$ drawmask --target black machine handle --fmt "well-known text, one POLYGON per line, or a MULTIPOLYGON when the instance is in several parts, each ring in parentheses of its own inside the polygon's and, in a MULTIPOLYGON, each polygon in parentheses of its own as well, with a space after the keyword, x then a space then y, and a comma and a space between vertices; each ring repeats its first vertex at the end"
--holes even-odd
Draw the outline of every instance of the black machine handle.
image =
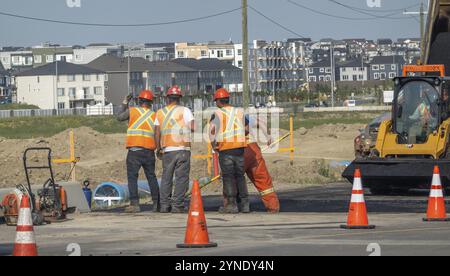
MULTIPOLYGON (((56 194, 56 185, 54 177, 54 175, 52 167, 52 152, 51 148, 45 147, 37 147, 33 148, 29 148, 25 150, 23 157, 23 161, 28 187, 31 194, 33 205, 33 211, 35 211, 34 200, 35 202, 35 196, 33 192, 32 191, 29 172, 30 170, 35 169, 41 170, 48 169, 50 172, 50 179, 54 193, 55 196, 56 194), (48 165, 46 166, 28 166, 28 154, 31 152, 47 152, 47 157, 48 165)), ((60 204, 59 199, 57 196, 55 199, 55 205, 60 204)))

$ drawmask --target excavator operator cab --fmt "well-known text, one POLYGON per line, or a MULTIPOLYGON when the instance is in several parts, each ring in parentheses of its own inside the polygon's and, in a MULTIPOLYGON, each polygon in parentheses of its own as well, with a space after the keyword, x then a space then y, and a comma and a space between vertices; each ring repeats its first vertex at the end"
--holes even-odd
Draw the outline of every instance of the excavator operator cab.
POLYGON ((440 77, 403 77, 395 79, 395 88, 393 125, 393 129, 398 136, 397 144, 406 144, 410 145, 417 144, 423 144, 427 142, 429 135, 437 132, 442 121, 447 116, 448 104, 448 88, 447 91, 447 102, 443 100, 445 96, 443 92, 447 86, 447 80, 440 77))

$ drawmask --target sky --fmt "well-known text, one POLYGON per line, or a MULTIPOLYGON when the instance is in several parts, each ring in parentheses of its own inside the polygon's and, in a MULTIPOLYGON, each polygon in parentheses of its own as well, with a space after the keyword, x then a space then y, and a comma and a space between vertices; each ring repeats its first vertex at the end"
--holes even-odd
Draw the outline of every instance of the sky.
MULTIPOLYGON (((301 36, 309 37, 315 40, 323 38, 365 38, 369 39, 419 37, 419 22, 417 18, 404 15, 400 9, 420 3, 420 0, 335 0, 341 3, 358 9, 357 12, 327 0, 247 0, 250 6, 292 32, 283 29, 249 8, 249 35, 250 41, 254 39, 277 40, 301 36), (346 18, 372 18, 372 20, 348 20, 315 13, 295 5, 289 1, 303 5, 320 12, 346 18), (381 7, 369 7, 368 2, 380 1, 381 7), (369 14, 374 14, 380 17, 387 15, 396 19, 375 18, 369 14), (393 12, 385 13, 386 9, 393 12)), ((201 21, 170 25, 143 27, 106 27, 78 26, 28 20, 0 15, 0 46, 32 46, 47 42, 58 43, 64 45, 85 45, 90 43, 161 42, 191 42, 228 41, 241 42, 241 10, 201 21)), ((114 24, 144 24, 191 19, 231 10, 241 6, 241 0, 65 0, 1 0, 0 12, 45 19, 89 23, 114 24), (67 1, 72 2, 80 1, 82 7, 69 7, 67 1)), ((408 11, 418 11, 419 7, 415 6, 408 11)))

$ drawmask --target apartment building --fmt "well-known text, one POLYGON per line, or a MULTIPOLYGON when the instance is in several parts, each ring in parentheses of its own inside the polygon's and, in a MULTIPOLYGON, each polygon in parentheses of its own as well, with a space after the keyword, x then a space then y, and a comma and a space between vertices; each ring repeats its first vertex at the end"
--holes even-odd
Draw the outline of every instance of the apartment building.
POLYGON ((249 72, 252 91, 268 91, 272 92, 289 90, 298 88, 304 82, 304 68, 306 56, 306 49, 304 41, 276 42, 269 42, 261 40, 254 40, 252 49, 250 49, 250 67, 249 72))
POLYGON ((42 109, 60 109, 85 108, 89 105, 106 104, 105 95, 105 86, 106 74, 102 71, 79 65, 72 64, 62 61, 58 61, 19 73, 15 74, 15 83, 17 90, 17 102, 35 105, 42 109))
POLYGON ((198 43, 193 43, 182 42, 178 43, 175 43, 175 58, 178 59, 184 58, 197 59, 217 59, 221 61, 225 62, 229 64, 242 69, 243 63, 242 55, 243 45, 241 44, 235 44, 232 42, 220 42, 198 43))
POLYGON ((117 56, 119 57, 122 56, 124 51, 122 46, 116 45, 97 43, 99 44, 91 44, 85 47, 74 48, 73 52, 74 56, 73 63, 82 65, 87 64, 100 57, 105 54, 117 56))
POLYGON ((40 46, 33 47, 31 50, 33 57, 33 66, 34 68, 58 61, 73 62, 74 58, 73 49, 72 47, 68 47, 57 45, 53 45, 48 43, 40 46))

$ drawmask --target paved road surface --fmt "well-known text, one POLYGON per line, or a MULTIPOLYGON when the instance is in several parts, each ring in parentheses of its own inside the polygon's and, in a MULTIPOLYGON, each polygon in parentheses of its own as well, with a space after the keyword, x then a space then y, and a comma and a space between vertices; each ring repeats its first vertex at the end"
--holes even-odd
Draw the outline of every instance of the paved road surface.
MULTIPOLYGON (((417 192, 404 196, 392 196, 388 197, 366 196, 371 222, 377 225, 377 229, 368 231, 350 231, 342 230, 338 227, 345 222, 351 188, 347 183, 324 186, 300 189, 280 194, 284 213, 277 215, 270 215, 262 212, 262 206, 256 196, 251 201, 256 212, 246 215, 221 215, 215 212, 221 204, 221 197, 209 197, 204 199, 211 239, 219 244, 219 248, 202 250, 184 250, 176 249, 176 244, 183 241, 186 221, 186 215, 166 215, 147 212, 133 216, 122 214, 118 211, 96 213, 71 216, 72 221, 35 228, 40 255, 69 255, 66 251, 67 245, 71 243, 80 244, 82 255, 188 255, 199 256, 210 255, 259 256, 282 255, 369 255, 367 248, 369 244, 376 243, 380 245, 382 255, 450 255, 450 223, 422 223, 423 214, 426 209, 427 193, 417 192)), ((11 254, 15 228, 0 225, 0 255, 7 255, 11 254)))

